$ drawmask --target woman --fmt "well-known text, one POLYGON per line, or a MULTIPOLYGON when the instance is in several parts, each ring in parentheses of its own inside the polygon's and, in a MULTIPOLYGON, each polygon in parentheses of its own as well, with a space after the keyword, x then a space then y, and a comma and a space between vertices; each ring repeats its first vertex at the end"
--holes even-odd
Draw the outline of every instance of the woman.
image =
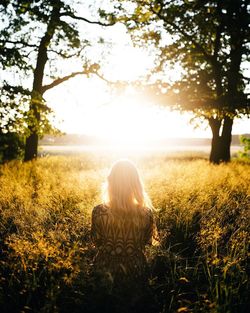
POLYGON ((151 244, 153 239, 157 239, 157 233, 153 216, 153 209, 150 200, 145 192, 137 169, 133 163, 128 160, 118 160, 112 167, 107 179, 105 198, 103 204, 96 206, 92 212, 92 227, 91 231, 93 241, 97 249, 97 253, 94 260, 94 271, 99 274, 99 286, 105 281, 106 288, 110 290, 110 294, 117 293, 123 294, 132 292, 137 289, 137 295, 145 287, 147 279, 147 264, 145 254, 145 244, 151 244))

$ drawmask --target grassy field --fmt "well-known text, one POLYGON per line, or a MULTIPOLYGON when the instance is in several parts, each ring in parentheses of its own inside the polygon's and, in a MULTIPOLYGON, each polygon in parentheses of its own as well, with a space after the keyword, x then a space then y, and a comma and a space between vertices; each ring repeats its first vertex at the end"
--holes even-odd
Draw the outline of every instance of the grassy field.
MULTIPOLYGON (((249 239, 250 165, 236 160, 230 164, 210 165, 206 159, 193 156, 182 156, 176 159, 160 155, 131 158, 138 166, 144 180, 146 189, 151 198, 156 210, 157 224, 161 240, 160 246, 148 247, 147 252, 150 268, 150 284, 153 297, 159 308, 158 312, 208 312, 212 313, 249 312, 249 271, 249 239)), ((91 209, 100 202, 100 191, 111 164, 118 156, 86 154, 77 156, 49 156, 26 164, 16 161, 0 166, 0 231, 1 235, 0 274, 0 312, 97 312, 91 300, 91 292, 93 285, 91 278, 91 262, 94 252, 93 246, 90 240, 90 223, 91 209)))

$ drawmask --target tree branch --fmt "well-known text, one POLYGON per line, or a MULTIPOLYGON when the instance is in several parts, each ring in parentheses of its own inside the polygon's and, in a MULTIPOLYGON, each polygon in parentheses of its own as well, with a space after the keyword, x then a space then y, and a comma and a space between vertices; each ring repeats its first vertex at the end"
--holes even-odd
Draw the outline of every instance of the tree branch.
POLYGON ((2 44, 8 43, 12 44, 16 45, 14 44, 20 44, 24 46, 22 47, 29 47, 38 48, 38 46, 33 44, 29 44, 22 41, 18 41, 6 40, 0 40, 0 43, 4 43, 2 44))
POLYGON ((209 62, 213 62, 213 56, 209 55, 203 47, 197 42, 193 39, 193 36, 188 34, 176 24, 175 23, 168 20, 161 14, 162 10, 162 6, 161 6, 159 11, 158 12, 154 10, 152 6, 150 6, 150 9, 152 13, 153 13, 161 20, 166 24, 168 24, 174 28, 177 31, 184 37, 188 40, 192 42, 192 43, 204 56, 207 60, 209 62))
POLYGON ((62 52, 64 51, 57 51, 53 49, 48 49, 48 52, 51 52, 56 54, 60 56, 65 59, 69 59, 73 57, 79 57, 81 53, 88 45, 87 43, 86 45, 82 46, 80 50, 79 50, 74 53, 67 55, 69 54, 62 52))
POLYGON ((67 16, 71 18, 76 20, 80 20, 86 22, 90 24, 94 24, 102 26, 113 26, 115 23, 115 21, 114 21, 110 23, 103 23, 99 21, 92 21, 83 17, 77 16, 75 14, 68 12, 64 12, 59 15, 61 16, 67 16))
MULTIPOLYGON (((217 61, 218 54, 221 47, 221 38, 223 27, 222 23, 218 23, 220 24, 216 27, 216 36, 214 42, 214 53, 213 55, 216 61, 217 61)), ((217 4, 217 13, 221 18, 221 3, 220 0, 217 4)))
POLYGON ((82 71, 74 72, 68 75, 56 79, 51 83, 42 87, 42 94, 48 90, 59 85, 60 84, 76 76, 81 75, 88 75, 93 74, 95 75, 106 82, 110 84, 115 84, 115 83, 108 80, 102 75, 99 73, 98 72, 99 68, 100 68, 99 64, 98 64, 95 63, 88 66, 85 66, 83 70, 82 71))
POLYGON ((164 20, 164 22, 170 25, 174 28, 182 35, 187 39, 191 41, 194 46, 200 51, 209 62, 213 61, 213 57, 207 53, 205 49, 199 44, 194 40, 192 35, 189 35, 180 28, 179 26, 172 22, 164 20))
POLYGON ((44 85, 42 88, 42 94, 46 92, 47 90, 51 89, 56 86, 57 86, 62 83, 78 75, 89 74, 91 74, 88 71, 84 70, 82 71, 74 72, 70 74, 60 78, 55 79, 53 82, 47 85, 44 85))
POLYGON ((93 73, 102 80, 111 85, 114 85, 118 83, 116 82, 110 81, 104 77, 104 76, 97 72, 93 73))
POLYGON ((85 69, 82 71, 74 72, 70 74, 60 78, 55 79, 53 82, 47 85, 44 85, 42 88, 42 94, 44 94, 47 90, 51 89, 72 78, 79 75, 88 75, 92 74, 97 76, 99 78, 104 81, 108 84, 110 85, 117 86, 128 85, 128 83, 127 82, 119 81, 111 81, 107 79, 101 74, 98 72, 99 66, 98 64, 94 64, 89 67, 90 68, 85 69))
POLYGON ((250 81, 250 77, 245 77, 247 76, 242 75, 242 79, 247 80, 249 83, 250 81))

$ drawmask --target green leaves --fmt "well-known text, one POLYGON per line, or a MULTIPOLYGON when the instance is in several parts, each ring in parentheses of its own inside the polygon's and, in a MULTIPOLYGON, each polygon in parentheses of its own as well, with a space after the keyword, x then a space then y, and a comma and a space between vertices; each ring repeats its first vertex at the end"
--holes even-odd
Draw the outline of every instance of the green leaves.
POLYGON ((177 62, 183 69, 183 75, 180 81, 172 82, 172 86, 164 97, 169 104, 167 97, 172 97, 172 91, 179 89, 178 97, 174 96, 179 106, 183 108, 181 109, 202 112, 209 114, 209 110, 215 110, 220 114, 232 113, 236 115, 245 110, 250 104, 244 95, 246 83, 241 76, 241 59, 239 55, 250 54, 246 50, 248 13, 244 1, 239 1, 237 5, 229 1, 188 1, 136 1, 131 1, 135 6, 132 16, 127 18, 126 25, 134 21, 133 27, 128 27, 132 32, 136 44, 150 47, 153 43, 159 52, 155 54, 157 67, 154 72, 164 80, 170 63, 174 66, 177 62), (237 41, 235 33, 237 25, 242 27, 237 41), (234 96, 233 98, 229 86, 235 86, 234 96), (169 35, 173 37, 167 40, 169 35), (234 27, 232 27, 232 17, 234 27))
MULTIPOLYGON (((33 131, 40 136, 53 130, 52 123, 53 119, 52 115, 52 111, 47 105, 42 95, 47 89, 42 88, 45 86, 44 80, 52 81, 52 87, 59 85, 58 81, 53 85, 55 77, 63 76, 57 70, 62 59, 78 59, 80 65, 84 59, 84 48, 90 44, 90 42, 81 37, 79 31, 79 23, 86 22, 90 22, 80 15, 75 19, 76 8, 73 2, 69 2, 58 0, 34 0, 30 1, 20 0, 10 0, 8 1, 0 1, 0 10, 3 22, 0 27, 0 70, 4 71, 2 76, 6 81, 0 80, 0 87, 3 87, 0 100, 0 115, 1 119, 0 126, 0 130, 7 132, 21 131, 29 136, 33 131), (49 63, 50 71, 47 71, 48 64, 49 63), (24 86, 19 86, 21 81, 24 86)), ((64 73, 65 77, 74 77, 74 75, 64 73)), ((99 68, 93 68, 92 71, 97 71, 99 68)), ((61 83, 66 79, 60 79, 61 83)))
POLYGON ((245 159, 250 159, 250 138, 243 135, 241 136, 240 137, 240 142, 243 146, 243 151, 239 151, 239 157, 245 159))
POLYGON ((67 39, 68 45, 71 48, 79 48, 80 46, 80 42, 79 33, 76 27, 76 25, 68 23, 69 22, 60 21, 58 25, 58 38, 64 41, 64 45, 65 43, 65 39, 67 39))

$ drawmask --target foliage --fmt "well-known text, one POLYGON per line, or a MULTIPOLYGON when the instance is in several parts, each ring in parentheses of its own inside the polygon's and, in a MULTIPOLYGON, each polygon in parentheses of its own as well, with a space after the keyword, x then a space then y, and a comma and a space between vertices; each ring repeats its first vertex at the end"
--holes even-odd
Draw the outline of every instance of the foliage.
POLYGON ((232 126, 234 117, 250 116, 250 106, 248 90, 249 80, 248 73, 244 69, 249 61, 249 6, 246 0, 227 0, 217 1, 213 0, 173 1, 152 0, 154 1, 127 0, 119 1, 113 0, 113 10, 117 11, 118 19, 125 24, 132 34, 135 44, 151 49, 155 56, 155 68, 142 89, 152 95, 156 102, 183 111, 189 111, 200 121, 206 120, 211 128, 213 136, 210 161, 214 163, 226 162, 230 161, 230 150, 232 126), (119 10, 115 7, 119 3, 119 10))
POLYGON ((240 137, 240 141, 243 146, 243 153, 241 150, 239 153, 239 157, 242 158, 250 158, 250 138, 243 135, 241 136, 240 137))
MULTIPOLYGON (((151 300, 155 299, 159 308, 157 312, 238 312, 246 312, 249 301, 249 231, 249 191, 248 180, 250 173, 248 164, 239 161, 229 164, 213 165, 202 159, 187 160, 183 158, 174 160, 160 155, 135 159, 142 173, 146 188, 156 209, 156 218, 161 240, 161 246, 147 248, 147 254, 150 266, 150 284, 152 292, 151 300)), ((47 157, 23 164, 17 160, 0 166, 0 231, 1 235, 0 300, 1 312, 19 312, 23 311, 42 312, 95 312, 98 301, 93 298, 93 290, 101 286, 96 286, 91 276, 91 264, 95 251, 90 239, 90 216, 92 207, 100 202, 100 188, 108 172, 109 167, 115 156, 85 154, 79 157, 47 157)))
MULTIPOLYGON (((25 130, 25 136, 30 140, 26 140, 25 158, 30 159, 37 155, 37 149, 38 137, 53 130, 52 113, 45 100, 44 93, 48 90, 78 75, 96 73, 96 69, 91 62, 86 48, 97 43, 97 39, 89 40, 86 33, 81 32, 80 23, 95 24, 101 26, 107 26, 101 20, 93 21, 77 14, 85 9, 82 0, 75 3, 61 0, 31 1, 24 1, 9 0, 0 2, 1 21, 0 34, 0 69, 1 73, 0 86, 2 90, 0 101, 0 115, 4 114, 4 122, 0 126, 6 132, 10 126, 16 132, 20 126, 25 130), (76 70, 71 64, 74 59, 76 70), (69 74, 67 68, 71 69, 69 74)), ((115 24, 109 18, 109 25, 115 24)))
POLYGON ((1 90, 0 101, 0 132, 25 132, 25 127, 24 123, 27 118, 26 114, 28 110, 30 98, 30 92, 21 87, 12 86, 10 85, 4 84, 1 90))
POLYGON ((17 159, 19 159, 23 157, 24 142, 24 137, 19 134, 12 132, 14 133, 8 132, 10 133, 0 133, 0 163, 10 160, 17 159))
POLYGON ((238 0, 234 3, 227 0, 221 1, 201 0, 187 1, 165 1, 159 0, 149 1, 123 0, 118 13, 118 19, 125 23, 130 31, 136 44, 157 48, 155 55, 156 60, 155 77, 151 78, 151 82, 155 79, 159 91, 164 91, 161 97, 164 104, 169 104, 179 109, 191 111, 201 117, 222 116, 226 114, 233 115, 249 113, 249 103, 245 88, 249 80, 243 72, 244 63, 249 61, 249 34, 248 30, 249 22, 248 16, 249 10, 246 0, 238 0), (171 66, 177 66, 182 66, 174 69, 181 71, 180 80, 170 77, 167 72, 171 66), (237 94, 232 96, 231 84, 234 78, 236 85, 237 94), (233 66, 237 73, 232 72, 233 66))

